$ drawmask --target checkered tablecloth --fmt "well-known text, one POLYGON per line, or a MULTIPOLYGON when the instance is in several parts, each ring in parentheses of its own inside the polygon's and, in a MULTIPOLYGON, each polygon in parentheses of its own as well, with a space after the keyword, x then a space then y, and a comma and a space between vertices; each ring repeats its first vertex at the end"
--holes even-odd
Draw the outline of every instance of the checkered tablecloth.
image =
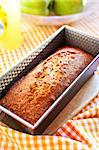
MULTIPOLYGON (((39 150, 73 150, 71 149, 77 150, 88 149, 94 150, 98 150, 99 148, 99 94, 97 97, 92 99, 90 103, 90 104, 81 110, 81 112, 73 118, 61 126, 53 136, 48 135, 46 136, 34 136, 22 133, 5 126, 4 124, 0 123, 0 150, 18 150, 18 149, 22 150, 26 149, 39 150)), ((0 49, 0 76, 15 65, 21 60, 29 54, 38 45, 50 35, 60 27, 46 26, 35 26, 29 18, 22 18, 22 28, 23 40, 22 45, 19 49, 11 50, 4 50, 0 49)), ((90 16, 87 18, 82 19, 70 25, 81 30, 83 30, 98 37, 99 37, 99 16, 95 12, 94 14, 90 16)))

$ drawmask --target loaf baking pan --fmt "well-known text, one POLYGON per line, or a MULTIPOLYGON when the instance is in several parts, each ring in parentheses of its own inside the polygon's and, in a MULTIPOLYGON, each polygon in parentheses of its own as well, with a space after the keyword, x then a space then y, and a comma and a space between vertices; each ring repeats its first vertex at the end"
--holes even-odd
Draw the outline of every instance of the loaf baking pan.
POLYGON ((66 105, 73 97, 79 90, 84 83, 90 78, 96 69, 99 63, 99 39, 86 34, 80 31, 75 29, 68 26, 63 26, 52 35, 38 47, 37 48, 33 50, 33 52, 29 55, 21 62, 8 72, 0 78, 0 98, 2 98, 9 89, 13 83, 20 79, 21 77, 25 75, 38 64, 52 54, 60 47, 65 45, 69 45, 75 47, 77 47, 89 53, 94 56, 94 59, 92 61, 81 73, 71 84, 56 100, 51 106, 41 117, 37 122, 33 125, 21 118, 7 109, 0 105, 0 110, 2 111, 15 120, 20 124, 24 131, 25 132, 27 132, 31 134, 41 134, 52 121, 66 105))

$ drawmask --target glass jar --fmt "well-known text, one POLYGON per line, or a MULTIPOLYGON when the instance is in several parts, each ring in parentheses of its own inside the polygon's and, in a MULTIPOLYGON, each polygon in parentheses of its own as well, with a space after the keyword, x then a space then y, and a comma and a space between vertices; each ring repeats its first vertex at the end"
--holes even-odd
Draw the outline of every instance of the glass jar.
POLYGON ((13 49, 18 48, 21 44, 22 40, 21 31, 21 19, 20 4, 20 0, 0 0, 0 48, 13 49))

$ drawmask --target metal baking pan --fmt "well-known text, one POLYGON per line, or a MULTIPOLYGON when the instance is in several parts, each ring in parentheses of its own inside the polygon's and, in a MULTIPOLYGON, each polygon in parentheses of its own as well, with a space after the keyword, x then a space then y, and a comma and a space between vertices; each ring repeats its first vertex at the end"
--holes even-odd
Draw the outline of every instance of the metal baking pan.
POLYGON ((57 99, 51 106, 42 116, 37 122, 33 125, 26 121, 21 118, 7 109, 0 105, 0 110, 2 111, 15 120, 16 120, 21 124, 24 131, 25 132, 27 132, 31 134, 41 134, 52 121, 66 105, 73 97, 79 90, 84 83, 90 78, 96 69, 98 64, 99 64, 99 39, 86 34, 80 31, 75 29, 68 26, 63 26, 58 30, 44 42, 38 47, 29 55, 21 62, 16 66, 0 78, 0 98, 2 98, 14 82, 18 80, 23 76, 27 74, 30 70, 42 61, 55 52, 56 49, 60 47, 66 45, 70 45, 76 47, 77 47, 89 53, 94 56, 94 59, 92 61, 82 72, 72 83, 57 99))

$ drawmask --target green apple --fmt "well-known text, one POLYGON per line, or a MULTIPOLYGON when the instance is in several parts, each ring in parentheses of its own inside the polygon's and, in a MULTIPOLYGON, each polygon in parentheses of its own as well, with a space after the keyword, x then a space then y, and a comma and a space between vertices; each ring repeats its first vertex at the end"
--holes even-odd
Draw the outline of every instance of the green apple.
POLYGON ((26 6, 22 6, 21 9, 22 12, 25 13, 35 15, 39 15, 44 16, 49 15, 49 10, 48 9, 44 9, 44 10, 34 8, 33 10, 33 8, 29 8, 26 6))
POLYGON ((73 14, 78 13, 82 11, 84 7, 83 2, 83 0, 53 0, 55 1, 54 4, 54 10, 56 15, 62 15, 73 14))
POLYGON ((36 15, 49 15, 49 11, 48 7, 51 1, 52 0, 21 0, 21 9, 23 13, 26 13, 36 15))
POLYGON ((25 5, 26 6, 34 8, 34 7, 37 8, 41 8, 39 9, 47 7, 49 3, 50 0, 21 0, 21 4, 25 5))

